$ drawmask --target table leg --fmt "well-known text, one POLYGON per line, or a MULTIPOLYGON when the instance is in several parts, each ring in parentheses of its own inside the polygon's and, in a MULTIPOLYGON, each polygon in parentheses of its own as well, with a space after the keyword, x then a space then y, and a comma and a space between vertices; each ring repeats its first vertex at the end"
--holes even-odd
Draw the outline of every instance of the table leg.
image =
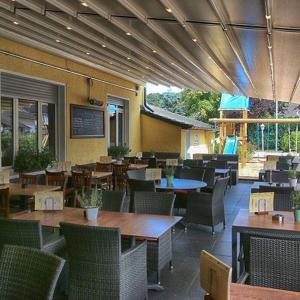
POLYGON ((232 228, 232 282, 236 282, 237 280, 237 231, 233 226, 232 228))

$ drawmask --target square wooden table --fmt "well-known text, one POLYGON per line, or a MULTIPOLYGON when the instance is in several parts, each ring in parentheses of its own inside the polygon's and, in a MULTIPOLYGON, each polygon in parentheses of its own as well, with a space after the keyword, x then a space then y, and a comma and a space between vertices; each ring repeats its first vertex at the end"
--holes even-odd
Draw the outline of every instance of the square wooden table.
POLYGON ((56 191, 60 189, 62 187, 56 186, 45 185, 33 184, 28 184, 24 189, 21 184, 22 183, 10 183, 6 185, 0 185, 0 189, 6 188, 9 187, 9 192, 10 196, 27 196, 31 197, 34 196, 34 193, 39 192, 45 192, 56 191))
POLYGON ((253 213, 249 213, 248 209, 241 209, 237 215, 233 223, 232 228, 232 279, 235 283, 237 279, 237 261, 238 257, 237 246, 237 238, 239 233, 255 231, 263 232, 268 233, 284 233, 296 235, 300 237, 300 223, 294 222, 294 213, 285 211, 277 211, 271 212, 266 215, 257 215, 253 213), (284 216, 284 222, 282 223, 272 221, 272 216, 276 214, 280 214, 284 216))

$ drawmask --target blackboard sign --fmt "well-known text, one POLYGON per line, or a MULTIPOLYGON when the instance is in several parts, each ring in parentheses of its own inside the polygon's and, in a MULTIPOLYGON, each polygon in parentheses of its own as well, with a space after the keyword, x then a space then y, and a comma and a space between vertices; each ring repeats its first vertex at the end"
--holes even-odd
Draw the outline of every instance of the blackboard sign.
POLYGON ((71 105, 71 138, 85 138, 104 137, 105 128, 104 123, 104 110, 96 108, 85 106, 75 105, 71 105))

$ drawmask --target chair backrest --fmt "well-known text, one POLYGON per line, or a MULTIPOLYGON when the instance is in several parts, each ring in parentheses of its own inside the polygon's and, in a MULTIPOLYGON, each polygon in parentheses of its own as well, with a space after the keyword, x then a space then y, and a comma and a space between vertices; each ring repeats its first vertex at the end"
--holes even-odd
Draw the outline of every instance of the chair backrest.
POLYGON ((202 159, 205 160, 213 160, 214 159, 216 155, 214 154, 202 154, 202 159))
POLYGON ((2 212, 4 213, 4 217, 8 217, 10 212, 9 192, 9 187, 4 188, 0 189, 0 212, 2 212))
POLYGON ((113 168, 113 167, 112 163, 105 163, 97 162, 96 165, 96 171, 99 172, 112 172, 113 168))
POLYGON ((213 187, 215 183, 215 168, 207 167, 205 167, 204 170, 203 180, 207 185, 209 187, 213 187))
POLYGON ((20 176, 20 182, 23 184, 38 184, 39 182, 39 177, 41 176, 37 175, 25 174, 21 173, 20 176))
POLYGON ((259 192, 274 192, 274 210, 277 211, 292 211, 293 204, 292 201, 291 196, 294 189, 293 187, 285 187, 269 186, 265 186, 261 185, 260 187, 259 185, 259 192))
POLYGON ((251 285, 296 291, 300 292, 300 240, 293 240, 289 239, 256 237, 252 236, 250 239, 250 272, 249 276, 251 285))
POLYGON ((99 162, 103 164, 107 164, 112 163, 112 156, 100 156, 99 161, 99 162))
POLYGON ((42 248, 42 239, 41 226, 39 221, 35 220, 18 220, 4 219, 0 219, 0 254, 4 245, 7 244, 16 245, 40 249, 42 248))
POLYGON ((145 180, 145 169, 137 169, 135 170, 128 170, 127 173, 128 179, 134 179, 145 180))
POLYGON ((119 191, 102 191, 102 209, 108 211, 119 211, 119 212, 124 210, 124 206, 125 198, 126 197, 125 192, 119 191))
POLYGON ((92 163, 88 164, 78 165, 76 164, 74 169, 78 171, 82 171, 91 172, 95 171, 96 167, 96 164, 92 163))
POLYGON ((217 300, 230 300, 230 285, 231 281, 232 271, 231 267, 227 265, 211 254, 204 250, 202 250, 200 254, 200 284, 203 289, 210 295, 210 299, 217 300))
POLYGON ((46 170, 46 185, 59 186, 61 187, 61 190, 65 192, 66 190, 67 182, 68 178, 65 174, 64 172, 58 172, 54 173, 48 172, 46 170))
POLYGON ((72 171, 72 183, 74 188, 76 189, 89 188, 91 187, 92 173, 93 172, 87 171, 72 171))
POLYGON ((221 160, 211 160, 213 161, 209 161, 207 165, 209 167, 224 169, 227 169, 228 167, 227 161, 221 160))
POLYGON ((187 159, 183 161, 183 166, 186 167, 195 168, 202 167, 203 165, 203 160, 197 159, 187 159))
POLYGON ((154 192, 135 192, 134 197, 134 212, 136 213, 149 214, 168 215, 172 215, 173 211, 174 203, 176 195, 172 193, 154 192))
POLYGON ((204 168, 181 168, 179 174, 179 178, 183 179, 187 179, 198 180, 202 181, 203 179, 204 174, 205 170, 204 168))
POLYGON ((279 170, 289 170, 291 166, 290 165, 288 162, 283 161, 279 161, 277 162, 276 163, 276 169, 279 170))
POLYGON ((119 176, 120 177, 126 176, 126 173, 128 169, 129 165, 129 163, 125 162, 122 164, 114 164, 113 167, 113 171, 115 176, 119 176))
POLYGON ((157 159, 155 158, 148 158, 149 164, 148 162, 148 167, 151 168, 157 168, 157 159))
POLYGON ((69 299, 85 299, 87 295, 93 295, 92 299, 120 299, 120 274, 121 240, 120 233, 118 228, 113 228, 86 226, 66 223, 60 223, 66 241, 68 256, 70 265, 69 288, 69 299))
POLYGON ((54 255, 43 252, 39 250, 30 248, 10 245, 5 245, 3 248, 0 259, 0 298, 3 299, 44 299, 49 300, 53 299, 54 291, 60 274, 64 265, 65 260, 54 255))
POLYGON ((268 182, 272 181, 270 182, 284 183, 288 183, 289 181, 288 176, 288 172, 287 170, 283 171, 275 170, 266 170, 265 175, 265 181, 268 182))
POLYGON ((143 158, 139 159, 135 159, 134 162, 136 164, 140 164, 149 165, 149 159, 147 158, 143 158))
POLYGON ((229 176, 227 177, 221 178, 217 178, 217 179, 213 188, 212 202, 217 202, 222 201, 223 203, 226 188, 230 178, 229 176))
POLYGON ((222 161, 222 160, 225 161, 238 161, 238 155, 228 154, 218 154, 217 156, 217 160, 222 161))

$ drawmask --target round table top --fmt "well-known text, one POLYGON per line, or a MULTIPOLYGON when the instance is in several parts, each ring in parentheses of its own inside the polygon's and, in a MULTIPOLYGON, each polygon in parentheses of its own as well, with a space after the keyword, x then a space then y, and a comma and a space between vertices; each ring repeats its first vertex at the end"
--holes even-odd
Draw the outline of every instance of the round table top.
POLYGON ((196 180, 186 179, 182 179, 174 178, 173 186, 167 186, 167 182, 166 178, 162 178, 160 183, 157 183, 156 186, 157 189, 179 190, 188 190, 199 189, 207 186, 207 184, 205 182, 196 180))

